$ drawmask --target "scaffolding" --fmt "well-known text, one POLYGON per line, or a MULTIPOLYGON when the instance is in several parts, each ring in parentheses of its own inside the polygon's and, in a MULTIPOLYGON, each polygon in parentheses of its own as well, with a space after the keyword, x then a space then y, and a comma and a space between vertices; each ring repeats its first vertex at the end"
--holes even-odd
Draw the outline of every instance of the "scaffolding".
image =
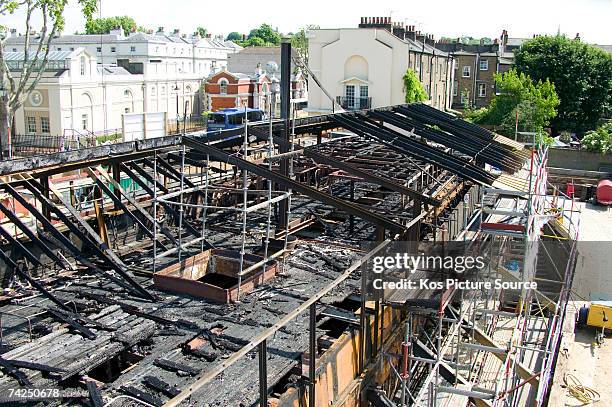
MULTIPOLYGON (((521 283, 522 290, 461 290, 450 295, 461 296, 453 301, 442 298, 438 309, 427 309, 404 305, 400 307, 404 317, 404 333, 399 354, 385 349, 381 341, 380 357, 381 369, 386 363, 392 372, 390 380, 383 384, 383 390, 401 406, 436 406, 448 401, 495 407, 500 406, 542 405, 546 398, 554 368, 577 255, 576 246, 579 230, 579 212, 574 208, 573 199, 553 188, 553 194, 549 196, 546 165, 547 151, 546 146, 536 146, 531 152, 531 161, 519 173, 517 177, 528 180, 522 187, 509 189, 504 185, 481 188, 480 210, 474 217, 479 226, 466 247, 466 253, 482 253, 487 259, 487 268, 475 276, 475 280, 521 283), (567 242, 562 246, 567 262, 559 267, 557 258, 550 254, 542 239, 567 242), (525 289, 525 283, 537 281, 552 281, 561 287, 555 296, 537 289, 525 289), (543 260, 552 264, 558 280, 548 280, 538 274, 543 260), (550 232, 543 232, 545 225, 550 232)), ((466 240, 469 225, 457 238, 466 240)), ((391 303, 383 297, 380 302, 383 309, 391 303)), ((444 240, 447 227, 443 226, 440 231, 444 240)))
MULTIPOLYGON (((187 150, 184 143, 178 151, 180 158, 180 182, 178 191, 160 195, 154 186, 153 207, 154 220, 153 273, 157 271, 157 261, 176 252, 179 263, 183 258, 183 251, 190 245, 200 242, 200 253, 207 249, 205 243, 207 236, 207 218, 211 210, 217 213, 234 212, 240 219, 240 241, 237 295, 236 303, 240 302, 243 277, 261 267, 263 271, 271 261, 283 258, 287 250, 291 212, 291 201, 292 191, 273 191, 273 181, 268 178, 266 190, 251 189, 252 180, 248 170, 244 167, 241 174, 242 184, 240 189, 231 189, 224 187, 214 187, 210 172, 211 164, 210 155, 206 154, 205 165, 202 169, 199 186, 186 187, 185 180, 186 169, 185 158, 187 150), (182 232, 185 208, 191 208, 200 212, 201 231, 200 238, 183 243, 183 235, 180 231, 176 248, 159 253, 157 247, 158 205, 163 204, 178 207, 178 229, 182 232), (266 209, 266 219, 263 236, 263 259, 249 266, 245 260, 248 235, 247 229, 248 215, 262 209, 266 209), (272 232, 272 221, 273 205, 286 201, 287 218, 283 232, 283 248, 273 253, 269 253, 270 239, 272 232), (210 204, 210 194, 215 191, 219 191, 241 195, 242 201, 232 205, 221 206, 210 204), (185 194, 199 193, 203 194, 201 203, 185 202, 185 194), (255 196, 254 203, 248 196, 255 196)), ((268 138, 263 148, 268 166, 268 170, 272 171, 273 162, 279 159, 288 161, 289 177, 293 180, 293 154, 283 157, 276 151, 273 134, 273 104, 269 102, 268 131, 268 138)), ((232 155, 249 162, 251 150, 257 152, 257 148, 249 150, 250 139, 247 109, 245 105, 243 142, 241 148, 232 155)), ((153 180, 159 181, 157 152, 155 152, 153 166, 153 180)), ((293 153, 293 141, 295 134, 295 128, 292 124, 290 135, 291 153, 293 153)), ((291 111, 295 116, 295 110, 292 104, 291 111)), ((282 270, 286 266, 281 262, 282 270)), ((206 144, 211 143, 207 137, 206 144)))

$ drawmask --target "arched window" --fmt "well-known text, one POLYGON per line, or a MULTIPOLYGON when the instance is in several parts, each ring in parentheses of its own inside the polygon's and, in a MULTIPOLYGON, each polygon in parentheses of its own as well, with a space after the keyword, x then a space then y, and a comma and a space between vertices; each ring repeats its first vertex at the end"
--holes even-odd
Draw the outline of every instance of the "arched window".
POLYGON ((227 90, 228 80, 224 78, 221 78, 218 83, 219 83, 220 87, 220 93, 223 94, 227 94, 227 90))
POLYGON ((132 98, 132 94, 131 90, 127 89, 124 90, 124 95, 125 97, 130 99, 132 98))
POLYGON ((185 89, 185 93, 187 94, 191 94, 192 93, 192 89, 191 86, 187 85, 185 89))

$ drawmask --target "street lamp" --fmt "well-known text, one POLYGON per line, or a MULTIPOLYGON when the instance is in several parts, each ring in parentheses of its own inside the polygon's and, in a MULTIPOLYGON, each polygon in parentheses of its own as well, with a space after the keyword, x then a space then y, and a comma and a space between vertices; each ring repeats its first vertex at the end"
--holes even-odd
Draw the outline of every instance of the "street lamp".
POLYGON ((173 90, 175 91, 176 97, 176 127, 178 133, 179 131, 180 126, 179 121, 179 90, 178 83, 175 83, 175 86, 173 90))
MULTIPOLYGON (((6 106, 5 98, 8 98, 8 94, 4 87, 4 83, 0 80, 0 103, 6 106)), ((8 110, 3 112, 7 117, 7 142, 10 147, 10 138, 9 134, 10 130, 10 124, 8 121, 8 110)), ((0 136, 0 160, 4 160, 4 147, 3 143, 2 136, 0 136)), ((1 129, 2 132, 6 129, 1 129)), ((4 110, 4 106, 2 109, 4 110)), ((10 157, 10 151, 9 154, 10 157)))

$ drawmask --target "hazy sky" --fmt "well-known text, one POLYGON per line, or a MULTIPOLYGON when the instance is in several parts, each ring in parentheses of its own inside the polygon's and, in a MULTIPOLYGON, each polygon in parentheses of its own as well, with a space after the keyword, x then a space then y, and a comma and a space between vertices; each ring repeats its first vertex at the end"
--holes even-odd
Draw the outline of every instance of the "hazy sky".
MULTIPOLYGON (((612 44, 612 0, 434 0, 417 1, 397 0, 354 0, 350 1, 328 0, 308 0, 304 1, 268 0, 263 2, 236 0, 229 1, 175 0, 101 0, 101 16, 130 15, 141 25, 152 29, 163 25, 167 31, 178 27, 183 32, 192 32, 199 24, 216 34, 226 34, 232 31, 247 32, 264 21, 284 32, 294 31, 307 24, 318 24, 323 28, 356 27, 361 16, 392 16, 393 20, 417 25, 424 32, 433 33, 436 37, 468 35, 476 37, 498 37, 503 29, 507 29, 511 37, 530 37, 535 33, 556 33, 558 29, 572 37, 578 32, 587 43, 612 44)), ((66 34, 83 30, 84 20, 78 8, 76 0, 70 0, 66 16, 66 34)), ((17 13, 13 15, 0 17, 0 23, 23 32, 24 14, 17 13)))

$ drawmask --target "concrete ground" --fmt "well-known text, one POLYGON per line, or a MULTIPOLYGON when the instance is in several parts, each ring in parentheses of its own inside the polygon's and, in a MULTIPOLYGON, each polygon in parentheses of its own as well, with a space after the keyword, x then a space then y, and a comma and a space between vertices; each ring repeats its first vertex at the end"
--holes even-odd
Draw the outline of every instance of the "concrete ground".
POLYGON ((582 212, 581 217, 579 246, 579 257, 577 263, 572 295, 564 327, 565 332, 548 406, 554 407, 567 406, 579 406, 586 405, 572 397, 563 386, 563 378, 566 372, 573 374, 586 386, 592 387, 601 394, 601 401, 595 405, 612 406, 612 334, 608 333, 608 337, 600 348, 595 342, 595 330, 589 327, 574 330, 575 314, 582 305, 591 300, 612 300, 612 208, 579 203, 582 212))

